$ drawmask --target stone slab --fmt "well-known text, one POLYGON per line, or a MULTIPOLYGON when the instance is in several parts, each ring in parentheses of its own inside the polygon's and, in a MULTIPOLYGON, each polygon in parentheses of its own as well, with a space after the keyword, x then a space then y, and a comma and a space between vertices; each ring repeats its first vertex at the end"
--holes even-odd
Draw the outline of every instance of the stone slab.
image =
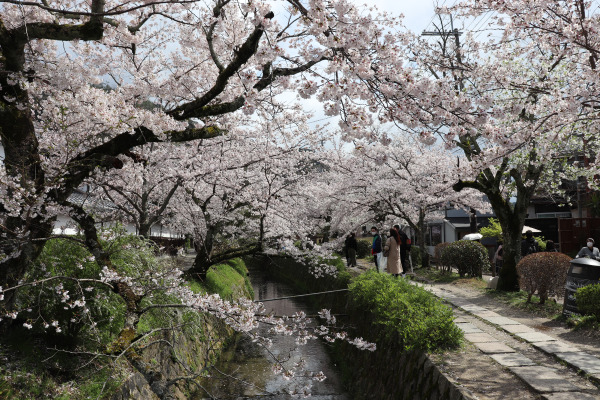
POLYGON ((555 369, 541 366, 524 366, 520 367, 511 367, 508 369, 524 381, 535 390, 542 393, 559 392, 572 392, 578 390, 578 388, 570 382, 562 378, 555 369))
POLYGON ((583 371, 587 374, 593 375, 596 374, 600 374, 600 359, 594 356, 587 353, 581 352, 565 352, 561 353, 555 353, 555 356, 566 362, 571 365, 583 371))
POLYGON ((522 324, 518 324, 514 325, 505 325, 501 326, 502 329, 512 334, 530 332, 536 332, 534 329, 526 325, 522 324))
POLYGON ((528 366, 536 365, 536 363, 531 360, 523 355, 519 353, 505 353, 503 354, 492 354, 491 357, 492 358, 501 365, 505 367, 509 367, 528 366))
POLYGON ((474 325, 470 323, 458 323, 456 324, 465 334, 474 333, 483 333, 483 331, 474 325))
POLYGON ((474 343, 475 346, 480 349, 483 353, 490 354, 507 353, 511 353, 515 352, 515 350, 503 343, 499 342, 491 342, 487 343, 474 343))
POLYGON ((461 307, 465 305, 473 305, 469 301, 459 297, 454 297, 456 298, 449 298, 448 301, 455 305, 459 307, 461 307))
POLYGON ((530 343, 540 342, 544 342, 557 341, 557 339, 543 333, 533 331, 535 332, 523 332, 515 333, 515 337, 516 336, 530 343))
POLYGON ((538 342, 532 343, 533 346, 547 353, 553 354, 558 353, 576 352, 580 352, 580 350, 573 346, 567 343, 560 341, 550 341, 548 342, 538 342))
POLYGON ((599 396, 595 396, 590 394, 578 392, 564 392, 560 393, 551 393, 542 395, 543 400, 597 400, 599 396))
POLYGON ((461 317, 459 317, 455 319, 454 322, 458 324, 459 323, 469 323, 470 321, 465 318, 461 317))
POLYGON ((513 320, 506 317, 480 317, 483 319, 493 324, 498 325, 504 326, 505 325, 514 325, 521 324, 518 322, 513 320))
POLYGON ((493 342, 497 342, 498 340, 486 333, 473 333, 469 334, 465 334, 464 336, 466 340, 472 343, 482 343, 493 342))
POLYGON ((465 305, 461 305, 460 307, 465 310, 472 313, 488 311, 490 311, 482 307, 472 304, 463 304, 465 305))
POLYGON ((489 310, 485 310, 487 311, 479 311, 472 313, 476 316, 482 318, 501 317, 501 315, 489 310))

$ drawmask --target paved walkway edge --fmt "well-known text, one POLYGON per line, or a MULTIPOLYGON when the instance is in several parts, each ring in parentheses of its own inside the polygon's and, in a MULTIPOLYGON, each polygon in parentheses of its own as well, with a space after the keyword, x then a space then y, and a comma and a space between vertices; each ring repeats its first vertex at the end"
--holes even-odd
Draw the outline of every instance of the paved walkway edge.
MULTIPOLYGON (((499 316, 491 311, 471 303, 466 299, 458 297, 446 290, 427 286, 420 282, 411 281, 412 284, 422 287, 440 299, 499 330, 505 331, 516 339, 526 343, 564 363, 586 378, 596 386, 600 385, 600 359, 590 354, 584 352, 569 344, 553 338, 525 325, 505 317, 499 316)), ((493 342, 476 340, 471 342, 484 353, 509 370, 544 398, 557 398, 568 393, 574 399, 587 399, 588 394, 579 391, 580 389, 557 374, 555 369, 538 365, 505 344, 498 341, 493 342)), ((480 339, 483 332, 467 321, 455 323, 465 334, 465 341, 474 336, 480 339)))

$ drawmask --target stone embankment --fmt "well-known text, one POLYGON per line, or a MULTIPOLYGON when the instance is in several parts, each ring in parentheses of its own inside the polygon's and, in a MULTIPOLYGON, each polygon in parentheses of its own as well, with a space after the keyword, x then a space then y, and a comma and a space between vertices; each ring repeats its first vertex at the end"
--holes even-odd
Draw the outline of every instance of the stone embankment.
MULTIPOLYGON (((110 400, 151 400, 158 399, 156 387, 149 382, 149 376, 153 382, 169 382, 168 393, 161 395, 163 399, 187 400, 197 388, 191 381, 196 381, 201 373, 215 363, 222 350, 235 335, 234 331, 221 320, 211 315, 198 313, 192 320, 184 317, 184 311, 174 310, 171 316, 173 326, 178 327, 171 330, 165 330, 160 340, 155 340, 139 353, 145 365, 151 366, 153 371, 149 375, 147 371, 140 371, 130 368, 130 375, 113 395, 110 400)), ((213 279, 223 281, 216 284, 227 285, 228 292, 232 293, 231 297, 253 297, 248 288, 247 277, 236 273, 233 269, 228 269, 231 274, 235 274, 235 280, 227 279, 216 273, 213 279)))
MULTIPOLYGON (((476 398, 440 369, 440 363, 429 355, 420 351, 403 351, 397 338, 377 338, 377 350, 373 352, 362 350, 343 342, 338 342, 332 351, 332 355, 344 377, 344 383, 353 399, 405 400, 468 400, 476 398)), ((337 280, 316 278, 309 273, 307 266, 293 260, 280 257, 273 257, 259 261, 270 271, 273 276, 283 280, 305 294, 337 289, 348 284, 346 275, 337 280)), ((334 293, 325 296, 321 295, 315 296, 312 301, 317 302, 320 307, 332 309, 339 314, 347 314, 346 300, 343 294, 334 293)), ((357 328, 350 334, 358 336, 367 336, 366 327, 358 320, 365 316, 349 316, 342 321, 357 328)), ((349 270, 354 275, 365 271, 365 266, 349 270)))

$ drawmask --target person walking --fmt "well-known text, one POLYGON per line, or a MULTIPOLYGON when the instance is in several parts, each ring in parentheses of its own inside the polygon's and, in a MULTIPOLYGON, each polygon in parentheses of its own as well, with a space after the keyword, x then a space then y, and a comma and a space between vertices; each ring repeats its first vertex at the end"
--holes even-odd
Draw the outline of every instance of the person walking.
POLYGON ((379 266, 379 259, 378 259, 380 254, 383 250, 382 244, 382 240, 377 228, 373 226, 371 229, 371 233, 373 236, 372 248, 371 252, 374 257, 374 261, 378 272, 383 272, 384 266, 379 266))
POLYGON ((531 230, 527 230, 525 234, 526 238, 522 240, 521 245, 521 256, 523 257, 529 254, 531 254, 539 252, 539 247, 536 240, 535 239, 531 230))
POLYGON ((409 271, 409 254, 410 248, 409 239, 405 232, 401 230, 400 225, 394 225, 394 229, 398 232, 400 241, 400 258, 402 266, 403 271, 409 271))
POLYGON ((392 228, 390 231, 390 236, 387 240, 385 245, 383 249, 384 255, 387 254, 387 271, 391 274, 396 277, 404 271, 402 267, 400 256, 400 237, 396 229, 392 228))
POLYGON ((356 255, 358 248, 357 240, 356 240, 354 231, 347 236, 345 243, 346 253, 347 265, 348 267, 357 266, 356 255))
POLYGON ((576 256, 576 258, 589 258, 595 260, 600 260, 600 252, 598 248, 594 246, 594 239, 592 238, 588 238, 587 240, 586 247, 584 247, 580 250, 576 256))

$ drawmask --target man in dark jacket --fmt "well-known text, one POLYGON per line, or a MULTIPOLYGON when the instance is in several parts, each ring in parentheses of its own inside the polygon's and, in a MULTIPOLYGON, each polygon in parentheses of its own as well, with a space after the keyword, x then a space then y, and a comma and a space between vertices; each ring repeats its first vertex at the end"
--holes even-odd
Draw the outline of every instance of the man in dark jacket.
POLYGON ((403 271, 408 272, 410 269, 408 258, 409 253, 410 249, 409 239, 405 232, 401 230, 399 225, 394 225, 394 229, 399 233, 401 243, 400 244, 400 255, 403 271))
POLYGON ((347 264, 349 267, 357 265, 356 259, 356 255, 358 248, 357 240, 356 240, 354 231, 345 239, 346 254, 347 264))
POLYGON ((382 240, 377 228, 373 226, 371 229, 371 233, 373 236, 372 251, 371 251, 373 256, 377 271, 379 271, 378 258, 378 254, 382 252, 383 251, 382 240))
POLYGON ((522 240, 521 245, 521 256, 523 257, 529 254, 539 252, 539 247, 534 237, 533 239, 533 234, 531 230, 529 230, 525 232, 526 238, 522 240))

